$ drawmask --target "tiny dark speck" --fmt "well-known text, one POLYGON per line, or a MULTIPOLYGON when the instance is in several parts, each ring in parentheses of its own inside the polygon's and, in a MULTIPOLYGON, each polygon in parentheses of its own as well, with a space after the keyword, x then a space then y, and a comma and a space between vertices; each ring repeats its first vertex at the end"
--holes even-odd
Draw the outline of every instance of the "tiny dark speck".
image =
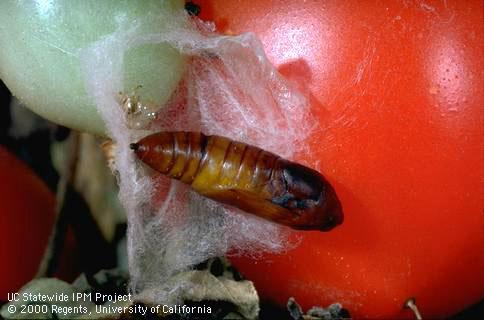
POLYGON ((139 147, 139 144, 137 143, 131 143, 130 146, 131 149, 135 151, 137 151, 139 147))
POLYGON ((185 4, 185 9, 188 13, 189 15, 193 16, 197 16, 199 15, 201 10, 200 6, 190 1, 185 4))

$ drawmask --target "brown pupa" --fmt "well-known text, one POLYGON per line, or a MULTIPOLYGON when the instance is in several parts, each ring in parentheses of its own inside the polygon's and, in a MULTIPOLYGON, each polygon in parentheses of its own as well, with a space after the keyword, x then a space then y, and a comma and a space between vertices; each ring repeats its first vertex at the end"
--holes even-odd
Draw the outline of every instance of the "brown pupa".
POLYGON ((299 164, 284 159, 274 154, 241 142, 237 142, 221 136, 207 136, 198 132, 160 132, 148 136, 130 145, 140 159, 156 171, 190 185, 199 194, 223 203, 231 205, 258 216, 299 230, 314 230, 327 231, 344 222, 341 205, 333 188, 319 172, 299 164))

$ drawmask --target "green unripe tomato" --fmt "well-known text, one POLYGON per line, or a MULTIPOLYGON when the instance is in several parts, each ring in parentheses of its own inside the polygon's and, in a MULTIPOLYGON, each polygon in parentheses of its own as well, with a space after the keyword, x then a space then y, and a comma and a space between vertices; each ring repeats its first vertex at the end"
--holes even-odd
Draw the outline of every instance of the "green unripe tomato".
MULTIPOLYGON (((86 91, 79 58, 79 52, 98 40, 116 31, 121 20, 140 25, 139 31, 145 33, 163 33, 165 18, 170 17, 178 10, 183 10, 184 1, 178 0, 147 0, 143 1, 129 0, 85 0, 81 1, 63 0, 5 0, 0 2, 0 77, 14 94, 28 107, 40 115, 54 122, 68 127, 101 135, 105 134, 104 124, 92 100, 86 91)), ((136 93, 155 103, 164 104, 174 90, 182 75, 185 62, 184 58, 178 51, 166 44, 151 44, 133 48, 126 52, 124 66, 124 88, 119 89, 130 94, 136 87, 141 86, 136 93)))

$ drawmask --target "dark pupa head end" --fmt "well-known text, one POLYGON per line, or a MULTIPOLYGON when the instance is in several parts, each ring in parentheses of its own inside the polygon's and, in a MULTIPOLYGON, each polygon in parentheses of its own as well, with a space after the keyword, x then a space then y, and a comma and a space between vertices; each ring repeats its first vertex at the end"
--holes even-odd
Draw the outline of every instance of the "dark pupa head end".
POLYGON ((139 148, 139 144, 137 143, 131 143, 130 145, 130 149, 134 150, 132 151, 137 151, 139 148))
POLYGON ((319 230, 323 231, 328 231, 342 224, 344 220, 344 216, 341 204, 335 193, 331 187, 331 193, 327 195, 327 202, 328 204, 326 210, 326 219, 324 223, 319 230))

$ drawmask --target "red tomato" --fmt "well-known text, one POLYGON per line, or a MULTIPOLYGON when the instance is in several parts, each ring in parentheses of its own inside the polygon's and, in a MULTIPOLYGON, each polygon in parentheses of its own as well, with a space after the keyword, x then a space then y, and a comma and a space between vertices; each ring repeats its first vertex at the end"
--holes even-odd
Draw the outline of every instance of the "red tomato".
POLYGON ((265 255, 265 259, 233 258, 234 263, 256 286, 261 296, 283 305, 291 295, 304 307, 340 302, 356 317, 387 318, 413 318, 413 314, 401 307, 408 298, 415 297, 424 318, 449 316, 484 297, 483 142, 483 37, 483 1, 402 2, 372 1, 271 1, 204 0, 196 2, 201 5, 201 19, 214 21, 221 32, 233 34, 255 32, 261 39, 270 60, 284 75, 308 86, 313 110, 323 129, 306 142, 312 147, 312 153, 299 156, 311 163, 322 163, 324 173, 334 185, 345 210, 345 224, 328 233, 301 232, 303 243, 285 255, 265 255))
POLYGON ((14 293, 23 285, 34 277, 41 259, 44 253, 54 220, 55 198, 47 187, 26 165, 16 158, 0 145, 0 263, 0 272, 1 276, 0 287, 0 300, 7 300, 7 293, 14 293))

